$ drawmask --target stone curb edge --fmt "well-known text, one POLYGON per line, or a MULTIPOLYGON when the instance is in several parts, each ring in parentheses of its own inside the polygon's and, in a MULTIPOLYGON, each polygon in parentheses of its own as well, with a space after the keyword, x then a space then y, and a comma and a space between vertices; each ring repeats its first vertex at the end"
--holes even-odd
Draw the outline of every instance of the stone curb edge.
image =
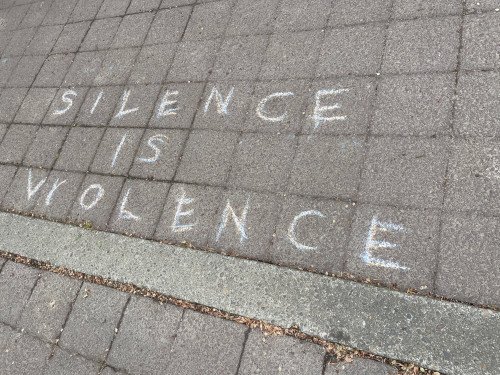
POLYGON ((77 271, 143 287, 183 300, 213 307, 234 314, 268 322, 284 328, 296 326, 304 333, 382 356, 416 364, 448 374, 495 374, 500 362, 500 312, 419 296, 326 276, 218 254, 183 248, 106 232, 96 231, 8 213, 0 213, 0 250, 17 254, 77 271))

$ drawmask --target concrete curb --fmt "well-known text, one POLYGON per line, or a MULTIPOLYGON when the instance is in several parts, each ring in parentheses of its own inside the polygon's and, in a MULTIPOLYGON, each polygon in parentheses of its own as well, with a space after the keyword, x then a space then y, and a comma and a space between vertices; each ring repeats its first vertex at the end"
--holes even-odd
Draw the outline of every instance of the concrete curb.
POLYGON ((305 333, 394 359, 411 362, 448 374, 496 374, 500 360, 500 313, 493 311, 404 293, 334 278, 221 255, 183 248, 31 218, 0 212, 0 249, 78 271, 144 287, 181 299, 217 308, 232 313, 269 322, 283 327, 298 326, 305 333))

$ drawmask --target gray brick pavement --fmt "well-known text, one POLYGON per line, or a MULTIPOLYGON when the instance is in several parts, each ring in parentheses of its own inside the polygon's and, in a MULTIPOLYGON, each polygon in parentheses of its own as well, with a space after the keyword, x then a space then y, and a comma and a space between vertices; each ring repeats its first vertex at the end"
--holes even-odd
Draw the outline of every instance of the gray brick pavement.
MULTIPOLYGON (((362 1, 272 1, 238 0, 208 1, 176 0, 55 0, 26 2, 3 1, 0 13, 0 162, 2 209, 29 212, 60 220, 88 220, 98 227, 174 242, 185 241, 267 261, 273 259, 284 264, 353 273, 361 278, 375 277, 385 284, 428 286, 428 290, 499 305, 494 288, 486 288, 478 300, 471 297, 465 281, 455 282, 440 260, 449 258, 442 239, 453 245, 460 238, 457 232, 445 230, 458 214, 478 214, 478 222, 493 220, 498 214, 497 158, 499 38, 499 1, 379 1, 376 6, 362 1), (370 229, 370 217, 379 214, 385 222, 405 221, 409 236, 400 244, 398 261, 412 270, 373 267, 359 258, 370 229), (319 238, 317 252, 309 257, 290 242, 287 231, 296 215, 328 207, 325 219, 305 230, 315 218, 300 219, 296 234, 305 243, 319 238), (190 203, 183 203, 180 213, 193 206, 193 216, 181 215, 178 222, 197 223, 180 231, 172 231, 181 190, 164 190, 170 184, 183 184, 190 203), (215 241, 227 197, 237 196, 237 217, 229 216, 227 231, 215 241), (332 229, 334 206, 348 205, 353 222, 332 229), (245 228, 252 236, 240 243, 240 216, 248 196, 252 199, 245 228), (127 210, 142 220, 119 219, 123 196, 130 186, 127 210), (325 242, 335 233, 335 241, 352 245, 342 248, 325 242), (432 230, 415 218, 421 218, 441 230, 432 230), (418 252, 425 243, 427 252, 418 252)), ((493 250, 477 254, 479 264, 489 265, 493 250)), ((476 254, 472 246, 464 256, 476 254)))
MULTIPOLYGON (((250 373, 323 374, 325 363, 325 351, 321 346, 289 336, 271 337, 257 329, 251 329, 242 324, 167 304, 161 304, 146 297, 135 296, 101 285, 81 281, 47 271, 43 271, 8 260, 0 271, 0 301, 9 300, 9 309, 1 308, 0 322, 0 372, 12 374, 104 374, 132 373, 137 374, 158 374, 162 373, 189 374, 230 373, 245 374, 250 373), (22 309, 22 316, 20 320, 10 313, 22 309), (43 335, 48 323, 53 334, 43 335), (32 289, 40 273, 41 277, 31 294, 27 293, 32 289)), ((355 357, 353 363, 345 362, 325 365, 325 373, 360 375, 372 369, 378 373, 394 374, 394 368, 375 361, 355 357)))

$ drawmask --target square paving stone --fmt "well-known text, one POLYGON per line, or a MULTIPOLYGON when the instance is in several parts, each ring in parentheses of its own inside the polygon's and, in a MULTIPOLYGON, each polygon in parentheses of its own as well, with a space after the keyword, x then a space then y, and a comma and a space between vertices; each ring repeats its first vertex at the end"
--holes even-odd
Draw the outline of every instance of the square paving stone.
POLYGON ((134 66, 135 61, 140 49, 138 48, 128 48, 108 50, 94 82, 94 86, 107 85, 116 85, 125 84, 134 66))
POLYGON ((271 36, 260 75, 266 79, 305 78, 313 76, 320 51, 321 41, 324 33, 320 30, 304 31, 294 33, 276 34, 271 36))
POLYGON ((27 88, 9 88, 1 90, 0 103, 0 121, 10 123, 14 117, 18 109, 23 101, 26 94, 28 90, 27 88))
POLYGON ((45 184, 49 173, 48 170, 25 168, 19 167, 10 187, 2 202, 2 207, 5 209, 19 211, 26 213, 30 213, 35 205, 41 193, 41 188, 45 184))
POLYGON ((118 101, 114 115, 109 124, 109 126, 113 126, 120 127, 124 126, 137 127, 146 127, 153 112, 153 108, 158 96, 160 89, 160 85, 145 85, 141 86, 131 86, 123 89, 121 97, 118 101))
POLYGON ((463 35, 463 41, 462 60, 461 69, 498 69, 500 66, 500 14, 496 12, 482 15, 471 15, 465 16, 463 35))
POLYGON ((234 190, 222 194, 219 209, 214 221, 208 243, 208 247, 233 255, 266 261, 270 260, 269 250, 278 218, 278 212, 281 202, 281 197, 276 195, 256 193, 234 190))
POLYGON ((322 374, 325 353, 324 349, 318 345, 289 336, 284 336, 266 337, 257 329, 253 329, 249 334, 241 360, 241 364, 239 370, 239 374, 274 373, 297 374, 322 374))
POLYGON ((129 175, 134 177, 158 179, 161 180, 172 180, 179 162, 179 158, 187 138, 188 132, 184 130, 154 130, 148 129, 144 134, 135 159, 130 170, 129 175))
POLYGON ((93 159, 98 146, 104 132, 104 129, 96 128, 87 128, 73 127, 69 132, 58 159, 55 165, 55 168, 61 170, 86 172, 88 169, 93 159))
POLYGON ((116 177, 87 174, 74 202, 70 215, 70 219, 74 222, 89 222, 98 229, 105 229, 120 194, 124 179, 121 177, 116 177))
POLYGON ((109 48, 113 40, 121 22, 121 18, 108 18, 100 20, 96 20, 92 22, 90 28, 86 34, 84 39, 80 46, 80 51, 104 50, 109 48))
POLYGON ((53 356, 49 359, 47 368, 45 374, 49 375, 50 374, 66 374, 70 373, 76 375, 80 375, 97 374, 99 371, 101 366, 99 363, 91 361, 83 357, 76 354, 71 354, 56 347, 53 356))
POLYGON ((29 44, 36 32, 37 28, 28 28, 24 29, 17 30, 13 32, 9 43, 5 48, 3 52, 3 56, 22 55, 24 51, 29 44))
POLYGON ((207 83, 204 94, 196 115, 194 123, 194 128, 205 128, 217 130, 230 130, 241 129, 245 120, 249 115, 248 109, 253 89, 253 83, 245 81, 218 83, 207 83))
POLYGON ((391 10, 392 2, 391 0, 383 0, 375 2, 368 0, 337 0, 333 2, 328 24, 328 25, 333 27, 346 25, 361 24, 369 22, 380 22, 389 20, 391 10))
POLYGON ((375 74, 379 69, 381 63, 384 46, 385 33, 386 33, 385 27, 379 24, 370 24, 330 30, 325 32, 325 37, 319 55, 319 60, 315 75, 321 77, 330 76, 340 76, 354 74, 375 74))
POLYGON ((216 374, 231 374, 237 372, 239 362, 245 339, 245 334, 248 329, 245 325, 193 311, 187 310, 184 315, 173 346, 169 365, 167 373, 178 374, 193 374, 201 371, 216 374))
POLYGON ((36 124, 40 124, 46 113, 56 93, 57 89, 55 88, 33 88, 28 91, 15 117, 14 122, 21 123, 36 124))
POLYGON ((163 240, 171 242, 192 244, 195 246, 206 247, 209 235, 217 221, 221 199, 221 191, 219 188, 182 184, 173 184, 170 189, 162 216, 155 230, 154 238, 158 240, 163 240))
POLYGON ((459 134, 468 136, 497 137, 500 133, 500 98, 498 94, 500 91, 500 74, 497 72, 464 72, 459 75, 457 92, 456 111, 454 128, 459 134))
POLYGON ((347 253, 345 271, 359 278, 367 278, 388 285, 394 285, 401 289, 412 288, 426 293, 432 291, 437 257, 437 250, 439 234, 439 223, 440 217, 438 210, 417 211, 413 210, 401 210, 389 207, 365 205, 360 205, 357 209, 353 221, 350 241, 347 253))
POLYGON ((310 94, 308 97, 308 107, 303 121, 302 134, 366 134, 370 122, 372 118, 376 89, 375 80, 372 78, 343 78, 335 80, 323 80, 314 82, 309 90, 310 94))
POLYGON ((34 82, 34 86, 50 87, 59 86, 61 85, 68 70, 73 61, 75 54, 71 53, 64 53, 58 54, 50 55, 45 61, 34 82))
POLYGON ((103 0, 79 0, 69 18, 70 23, 86 20, 94 19, 102 4, 103 0))
POLYGON ((38 127, 33 125, 12 124, 4 137, 0 146, 0 162, 20 164, 22 161, 24 156, 36 134, 38 127))
POLYGON ((171 44, 167 44, 151 46, 143 46, 139 54, 135 63, 129 79, 129 83, 134 84, 162 83, 166 77, 168 69, 172 63, 177 45, 173 43, 171 44))
POLYGON ((48 357, 49 357, 53 346, 28 335, 20 333, 14 333, 6 347, 2 356, 0 356, 0 368, 3 373, 11 375, 36 375, 40 374, 40 370, 46 366, 48 357))
MULTIPOLYGON (((263 133, 298 133, 306 120, 305 114, 306 102, 310 95, 309 90, 310 82, 307 80, 289 80, 282 81, 276 81, 260 82, 255 84, 255 88, 250 98, 234 98, 236 100, 250 103, 244 114, 237 114, 244 120, 228 119, 227 124, 228 127, 244 131, 257 131, 263 133)), ((207 121, 203 124, 210 124, 212 121, 207 121)))
POLYGON ((179 7, 181 8, 166 9, 158 11, 153 21, 145 41, 145 44, 154 44, 174 42, 180 41, 185 29, 193 7, 179 7))
POLYGON ((495 215, 500 213, 500 176, 498 166, 500 162, 500 144, 497 140, 481 139, 460 140, 456 139, 452 144, 448 172, 449 175, 446 184, 445 207, 455 211, 478 210, 490 213, 495 215))
POLYGON ((0 59, 0 87, 4 87, 8 80, 9 80, 10 76, 17 64, 21 57, 22 56, 12 56, 10 57, 5 57, 0 59))
POLYGON ((158 8, 161 2, 161 0, 132 0, 127 10, 128 14, 132 13, 149 12, 158 8))
POLYGON ((65 25, 61 33, 52 50, 52 53, 58 53, 77 52, 83 39, 87 33, 90 27, 91 21, 84 21, 86 22, 81 22, 69 24, 65 25))
POLYGON ((224 1, 211 2, 195 5, 194 7, 186 29, 184 33, 183 40, 196 40, 211 39, 223 37, 226 25, 230 15, 233 1, 229 0, 222 0, 224 1))
POLYGON ((44 0, 46 1, 37 2, 33 3, 29 8, 19 27, 21 28, 36 27, 40 25, 45 17, 52 4, 52 0, 44 0))
POLYGON ((149 128, 190 128, 193 122, 194 117, 198 109, 198 105, 201 99, 204 83, 167 83, 160 92, 149 123, 149 128))
POLYGON ((127 294, 105 286, 84 282, 79 293, 61 336, 59 343, 60 347, 71 352, 76 352, 86 357, 100 362, 105 359, 115 333, 115 329, 118 325, 122 312, 129 297, 127 294))
POLYGON ((94 87, 90 88, 80 109, 76 119, 76 123, 84 125, 105 126, 107 125, 109 120, 114 113, 116 106, 121 102, 125 89, 124 87, 118 86, 110 86, 106 87, 94 87))
POLYGON ((104 0, 98 13, 96 18, 106 18, 120 16, 125 15, 126 11, 130 4, 131 0, 104 0))
POLYGON ((337 274, 342 272, 346 246, 348 242, 352 207, 350 203, 334 201, 306 199, 288 195, 284 202, 279 221, 276 228, 276 233, 271 250, 271 261, 274 263, 300 267, 337 274))
POLYGON ((273 33, 276 16, 280 2, 279 0, 238 0, 236 4, 226 31, 227 35, 242 35, 265 34, 273 33))
POLYGON ((327 18, 330 12, 331 6, 331 0, 316 0, 304 2, 299 0, 285 0, 281 2, 275 26, 277 32, 287 31, 306 30, 317 29, 325 27, 327 22, 327 18))
POLYGON ((83 173, 66 172, 53 170, 40 190, 37 201, 33 209, 33 212, 46 218, 62 220, 66 220, 73 203, 75 200, 77 191, 79 190, 84 177, 83 173))
POLYGON ((410 137, 408 138, 372 138, 369 142, 367 156, 361 182, 360 199, 364 202, 408 206, 423 208, 434 208, 441 205, 443 197, 443 184, 445 180, 445 173, 448 156, 448 146, 444 139, 427 139, 410 137))
POLYGON ((18 64, 12 73, 9 80, 7 84, 8 87, 28 87, 32 84, 45 60, 45 56, 24 56, 19 60, 18 64))
POLYGON ((79 86, 86 85, 91 86, 100 69, 102 63, 105 57, 105 52, 97 51, 93 52, 81 52, 77 53, 63 82, 64 86, 79 86))
POLYGON ((33 141, 29 147, 22 163, 27 166, 41 167, 43 168, 50 169, 58 156, 59 151, 68 133, 69 129, 66 127, 41 126, 38 130, 33 141))
POLYGON ((295 136, 282 134, 278 135, 262 134, 243 134, 236 145, 234 156, 232 158, 231 170, 228 182, 229 186, 234 187, 245 188, 253 190, 277 192, 285 190, 293 159, 297 145, 297 140, 295 136))
POLYGON ((428 17, 448 15, 460 15, 463 11, 462 0, 439 0, 430 2, 425 0, 395 0, 394 5, 393 3, 394 14, 393 18, 397 19, 412 18, 428 17))
POLYGON ((121 195, 110 220, 109 229, 117 233, 124 233, 136 235, 142 238, 152 238, 154 231, 162 210, 170 186, 168 183, 164 183, 153 181, 127 180, 123 186, 121 195))
POLYGON ((382 70, 385 73, 408 73, 438 71, 453 71, 457 65, 459 42, 460 17, 441 17, 437 18, 426 18, 415 20, 390 23, 382 70))
POLYGON ((288 185, 288 191, 292 193, 311 196, 317 196, 348 199, 356 197, 364 146, 364 140, 360 137, 338 136, 301 136, 296 154, 290 174, 288 185))
POLYGON ((25 5, 15 6, 11 7, 8 12, 6 18, 6 22, 4 28, 7 30, 12 30, 18 28, 18 27, 27 13, 30 7, 30 5, 26 4, 25 5))
POLYGON ((44 125, 45 124, 72 125, 79 110, 79 109, 83 102, 88 89, 87 87, 79 87, 77 88, 61 88, 57 93, 43 121, 44 125))
POLYGON ((80 288, 81 281, 63 276, 50 272, 43 272, 41 277, 37 283, 24 309, 19 321, 18 326, 40 338, 53 342, 58 338, 64 323, 71 308, 72 303, 76 297, 80 288))
POLYGON ((56 25, 52 26, 43 26, 38 28, 29 45, 24 52, 24 54, 29 55, 46 55, 50 53, 60 34, 63 28, 63 25, 56 25))
POLYGON ((75 7, 78 0, 66 0, 62 1, 54 0, 52 5, 42 23, 42 25, 59 25, 66 24, 72 12, 75 7))
POLYGON ((0 203, 1 201, 8 190, 11 183, 15 175, 17 169, 14 166, 0 165, 0 203))
POLYGON ((112 46, 116 48, 133 47, 142 45, 150 28, 150 25, 154 17, 154 13, 140 13, 138 14, 128 15, 123 18, 114 40, 112 46))
POLYGON ((324 375, 357 375, 366 374, 389 375, 398 375, 398 369, 378 361, 362 358, 357 357, 351 362, 344 361, 336 363, 329 363, 326 365, 324 375))
POLYGON ((93 172, 117 175, 127 175, 135 156, 144 132, 142 129, 115 128, 108 128, 105 133, 99 145, 92 165, 90 169, 93 172))
POLYGON ((182 309, 176 306, 168 304, 160 304, 148 298, 138 298, 133 296, 130 303, 125 311, 122 322, 106 361, 109 365, 139 374, 166 373, 167 368, 170 361, 171 351, 182 314, 182 309))
POLYGON ((175 176, 175 180, 181 182, 191 182, 201 184, 219 185, 220 186, 225 184, 230 165, 230 159, 237 141, 237 134, 201 130, 197 130, 190 133, 183 155, 175 176))
POLYGON ((436 294, 471 303, 500 306, 500 291, 498 287, 498 281, 500 277, 500 261, 498 248, 500 223, 498 218, 492 218, 482 217, 476 214, 451 214, 445 214, 443 222, 441 244, 436 285, 436 294))
POLYGON ((269 37, 264 35, 262 36, 250 36, 238 37, 224 40, 218 54, 216 62, 209 80, 233 80, 237 79, 252 80, 256 79, 261 67, 261 63, 267 46, 269 37))
POLYGON ((188 41, 179 43, 175 57, 167 77, 168 81, 173 81, 177 82, 182 81, 201 81, 206 79, 214 63, 218 50, 220 44, 220 40, 207 40, 205 41, 188 41))
POLYGON ((8 261, 3 267, 0 274, 0 321, 13 326, 15 325, 20 315, 23 308, 31 294, 33 288, 38 278, 41 271, 38 269, 26 266, 24 264, 8 261))
POLYGON ((452 102, 455 86, 455 76, 452 72, 448 74, 436 74, 388 76, 382 77, 379 82, 375 114, 371 130, 373 134, 427 135, 429 136, 449 133, 452 116, 452 102))

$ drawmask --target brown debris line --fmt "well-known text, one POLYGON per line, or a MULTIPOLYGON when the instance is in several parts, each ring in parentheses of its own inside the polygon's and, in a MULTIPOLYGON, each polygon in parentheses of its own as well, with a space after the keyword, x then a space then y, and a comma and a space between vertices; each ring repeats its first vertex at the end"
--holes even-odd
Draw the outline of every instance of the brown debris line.
POLYGON ((423 291, 410 288, 403 290, 400 289, 394 284, 385 283, 376 279, 360 278, 345 272, 340 274, 336 274, 315 270, 317 269, 287 265, 279 263, 275 263, 238 255, 231 252, 218 251, 208 247, 197 247, 187 241, 173 242, 165 240, 147 239, 136 234, 111 232, 107 230, 95 227, 91 222, 87 221, 72 222, 69 219, 63 220, 48 218, 42 215, 37 215, 33 213, 27 213, 11 209, 5 210, 0 209, 0 212, 7 212, 16 214, 21 216, 37 218, 52 222, 70 225, 102 232, 122 235, 133 238, 143 239, 149 241, 206 252, 211 253, 215 253, 236 258, 254 261, 262 263, 270 264, 286 268, 309 272, 322 275, 356 282, 398 291, 445 301, 458 303, 483 309, 489 309, 495 311, 500 311, 500 306, 494 305, 475 304, 470 302, 463 301, 436 294, 433 292, 424 293, 423 291))
POLYGON ((387 364, 397 368, 400 375, 443 375, 438 372, 426 369, 412 363, 406 363, 390 359, 377 355, 368 353, 316 337, 311 336, 301 332, 299 327, 295 326, 288 328, 284 328, 265 322, 222 311, 218 309, 191 302, 178 299, 149 289, 122 283, 98 276, 89 275, 62 267, 56 267, 51 264, 0 250, 0 257, 32 267, 66 276, 75 279, 105 286, 124 292, 150 298, 162 304, 167 303, 186 309, 192 310, 209 315, 243 324, 252 329, 258 328, 266 336, 272 337, 285 335, 316 344, 324 348, 327 354, 327 363, 337 363, 345 361, 349 363, 353 362, 355 357, 373 360, 387 364))

